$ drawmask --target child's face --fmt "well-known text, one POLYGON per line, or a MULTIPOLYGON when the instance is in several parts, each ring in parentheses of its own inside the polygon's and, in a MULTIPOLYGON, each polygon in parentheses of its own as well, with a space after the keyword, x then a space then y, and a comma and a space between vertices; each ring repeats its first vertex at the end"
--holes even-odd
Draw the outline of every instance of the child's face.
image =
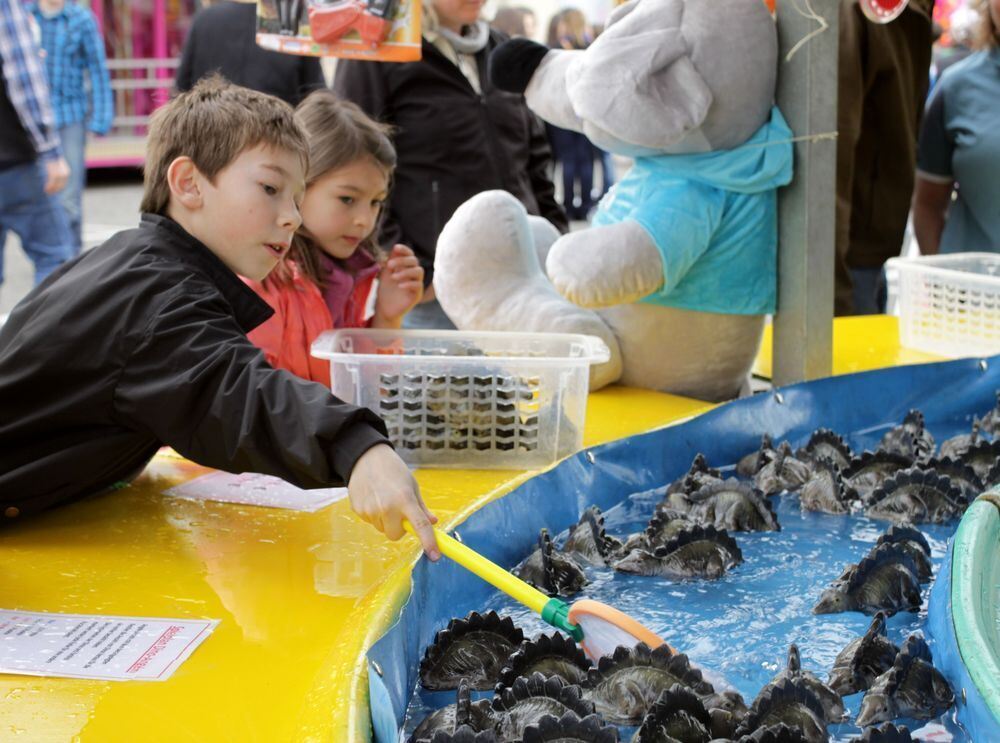
POLYGON ((200 184, 203 201, 197 217, 199 227, 197 236, 235 273, 254 280, 262 280, 288 251, 293 234, 301 223, 298 205, 304 192, 304 169, 300 159, 294 152, 263 146, 244 151, 217 175, 214 184, 205 179, 200 184))
POLYGON ((373 232, 387 194, 388 184, 386 173, 373 159, 365 157, 346 166, 325 173, 308 187, 301 207, 303 227, 325 253, 334 258, 348 259, 356 250, 361 242, 373 232))

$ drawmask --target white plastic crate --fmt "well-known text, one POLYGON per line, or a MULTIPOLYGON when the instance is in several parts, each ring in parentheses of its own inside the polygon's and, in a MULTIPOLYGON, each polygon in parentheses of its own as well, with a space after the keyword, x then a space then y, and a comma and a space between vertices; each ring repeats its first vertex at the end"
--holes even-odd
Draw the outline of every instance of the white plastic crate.
POLYGON ((887 272, 897 272, 896 288, 890 287, 897 295, 901 345, 947 357, 985 356, 1000 353, 1000 253, 957 253, 945 255, 890 259, 887 264, 887 272))
POLYGON ((542 467, 578 450, 582 445, 590 364, 606 362, 610 356, 607 346, 598 338, 588 335, 422 330, 343 329, 324 333, 312 344, 313 355, 330 361, 332 394, 343 400, 372 410, 385 420, 392 443, 406 463, 423 467, 447 467, 523 469, 542 467))

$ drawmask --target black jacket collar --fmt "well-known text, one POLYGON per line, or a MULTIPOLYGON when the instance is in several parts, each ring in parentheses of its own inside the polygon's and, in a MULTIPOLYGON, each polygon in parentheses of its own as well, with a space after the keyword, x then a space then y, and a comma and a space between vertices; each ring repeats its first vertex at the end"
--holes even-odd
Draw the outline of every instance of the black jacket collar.
MULTIPOLYGON (((426 38, 422 36, 422 59, 435 58, 438 64, 449 71, 454 78, 465 85, 473 96, 477 95, 471 84, 459 68, 433 43, 426 38)), ((492 91, 493 87, 488 75, 488 58, 493 49, 507 37, 500 37, 495 29, 490 29, 489 36, 486 46, 481 50, 473 55, 476 61, 479 74, 482 96, 492 91)))
POLYGON ((141 228, 156 231, 161 239, 168 241, 176 249, 181 260, 207 276, 232 308, 235 318, 245 333, 249 333, 273 315, 274 310, 248 286, 209 249, 169 217, 144 212, 141 217, 141 228))

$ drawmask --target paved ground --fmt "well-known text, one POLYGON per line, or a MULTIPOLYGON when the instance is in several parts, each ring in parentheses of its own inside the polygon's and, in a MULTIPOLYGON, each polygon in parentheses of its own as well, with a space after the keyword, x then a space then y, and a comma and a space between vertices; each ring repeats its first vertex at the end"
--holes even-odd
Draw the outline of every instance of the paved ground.
MULTIPOLYGON (((140 214, 138 209, 142 194, 141 177, 136 171, 113 171, 99 174, 93 177, 84 194, 84 226, 83 235, 85 249, 101 243, 111 235, 124 228, 136 226, 140 214)), ((4 259, 4 282, 0 289, 0 316, 7 314, 20 299, 32 289, 34 275, 33 266, 21 249, 17 236, 10 235, 3 247, 4 259)))

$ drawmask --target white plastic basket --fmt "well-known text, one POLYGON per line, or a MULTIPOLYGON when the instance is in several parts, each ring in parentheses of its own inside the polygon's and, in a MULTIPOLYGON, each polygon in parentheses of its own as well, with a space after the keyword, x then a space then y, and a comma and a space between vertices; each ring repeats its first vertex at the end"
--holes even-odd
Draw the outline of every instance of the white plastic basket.
POLYGON ((588 335, 416 330, 343 329, 324 333, 312 344, 313 355, 330 361, 332 393, 342 400, 371 409, 384 419, 391 439, 404 461, 415 466, 520 469, 543 467, 581 448, 590 364, 607 362, 611 354, 601 339, 588 335))
POLYGON ((901 345, 947 357, 985 356, 1000 353, 1000 253, 958 253, 945 255, 890 259, 886 270, 898 272, 897 294, 901 345))

